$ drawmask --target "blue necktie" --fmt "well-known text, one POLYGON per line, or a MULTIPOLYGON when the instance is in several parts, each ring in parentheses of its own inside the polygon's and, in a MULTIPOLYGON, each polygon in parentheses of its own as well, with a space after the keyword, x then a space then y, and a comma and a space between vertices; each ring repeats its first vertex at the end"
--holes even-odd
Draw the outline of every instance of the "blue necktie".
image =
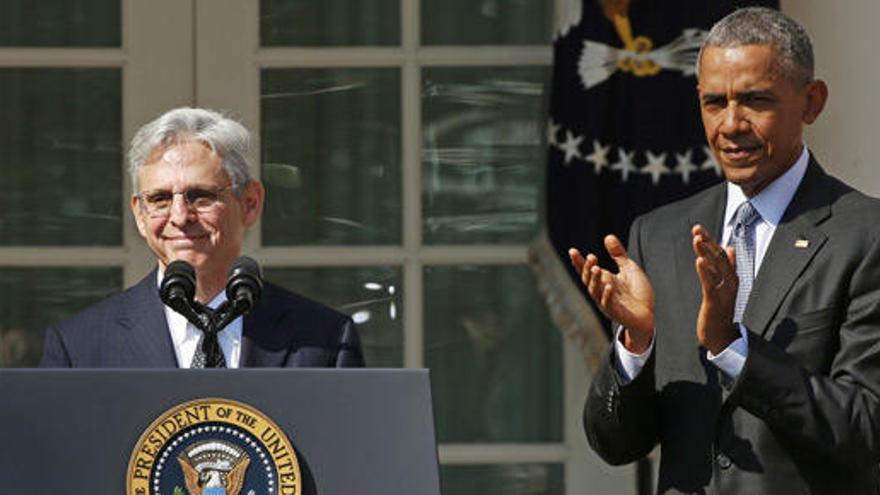
POLYGON ((750 202, 746 201, 738 207, 735 213, 733 230, 728 245, 734 247, 736 254, 736 269, 739 281, 734 314, 734 322, 741 323, 743 314, 745 310, 752 287, 755 275, 755 224, 762 218, 750 202))

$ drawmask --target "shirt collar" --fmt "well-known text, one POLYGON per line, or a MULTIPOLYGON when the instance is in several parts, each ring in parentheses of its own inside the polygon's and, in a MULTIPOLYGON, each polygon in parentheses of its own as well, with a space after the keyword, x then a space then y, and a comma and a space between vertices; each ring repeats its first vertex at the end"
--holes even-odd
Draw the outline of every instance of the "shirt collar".
MULTIPOLYGON (((805 174, 809 160, 809 153, 807 147, 803 146, 802 152, 794 164, 783 174, 772 182, 763 190, 750 200, 753 206, 761 216, 762 221, 766 222, 774 227, 777 226, 793 197, 805 174)), ((744 202, 749 200, 738 185, 727 182, 727 202, 724 220, 724 225, 730 225, 737 208, 744 202)))

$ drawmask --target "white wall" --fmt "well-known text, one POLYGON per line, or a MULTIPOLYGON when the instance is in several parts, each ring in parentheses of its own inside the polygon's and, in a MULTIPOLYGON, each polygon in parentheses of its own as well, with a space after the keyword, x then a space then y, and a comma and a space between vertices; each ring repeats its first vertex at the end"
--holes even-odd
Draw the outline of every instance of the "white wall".
POLYGON ((782 10, 802 23, 812 36, 816 61, 816 75, 829 84, 830 96, 824 112, 816 123, 807 130, 806 141, 828 171, 867 194, 880 197, 880 154, 877 150, 880 143, 880 96, 880 28, 876 22, 880 17, 880 0, 780 0, 782 10))

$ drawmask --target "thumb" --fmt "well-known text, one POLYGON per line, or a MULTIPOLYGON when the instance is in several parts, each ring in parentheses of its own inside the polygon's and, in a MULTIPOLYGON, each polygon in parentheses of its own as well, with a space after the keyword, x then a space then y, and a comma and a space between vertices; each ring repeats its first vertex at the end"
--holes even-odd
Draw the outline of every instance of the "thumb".
POLYGON ((619 268, 629 261, 629 257, 622 243, 614 234, 608 235, 604 238, 604 243, 607 251, 619 268))

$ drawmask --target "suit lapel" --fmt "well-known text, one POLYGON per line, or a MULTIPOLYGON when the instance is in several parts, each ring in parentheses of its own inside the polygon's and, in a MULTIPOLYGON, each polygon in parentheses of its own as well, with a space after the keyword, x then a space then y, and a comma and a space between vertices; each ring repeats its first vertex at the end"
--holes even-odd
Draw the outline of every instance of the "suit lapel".
POLYGON ((819 166, 811 157, 805 176, 775 231, 755 280, 743 318, 744 325, 752 331, 763 336, 768 331, 770 322, 777 312, 782 302, 797 279, 827 240, 826 234, 815 226, 831 214, 830 203, 827 192, 823 186, 825 175, 819 166))
POLYGON ((277 332, 276 328, 283 317, 283 312, 279 309, 283 306, 280 302, 275 300, 277 296, 276 290, 271 284, 265 284, 262 298, 255 308, 244 317, 241 359, 241 367, 284 367, 290 350, 288 341, 283 340, 288 334, 284 332, 277 332))
POLYGON ((153 270, 128 292, 123 311, 117 322, 122 328, 124 343, 122 347, 129 353, 120 357, 125 363, 147 367, 174 367, 178 366, 164 311, 164 307, 158 295, 156 270, 153 270))
MULTIPOLYGON (((691 325, 686 327, 690 334, 689 338, 696 343, 695 325, 702 299, 702 292, 694 264, 695 256, 693 251, 691 230, 694 225, 699 224, 712 234, 716 240, 720 238, 726 201, 727 191, 725 183, 721 183, 708 191, 690 210, 675 233, 676 239, 675 257, 676 263, 676 275, 681 292, 681 301, 684 306, 684 314, 690 315, 691 325)), ((696 349, 699 363, 705 374, 707 385, 711 386, 710 390, 717 390, 719 371, 707 361, 705 350, 701 347, 696 349)), ((720 407, 721 401, 716 398, 707 403, 720 407)))

